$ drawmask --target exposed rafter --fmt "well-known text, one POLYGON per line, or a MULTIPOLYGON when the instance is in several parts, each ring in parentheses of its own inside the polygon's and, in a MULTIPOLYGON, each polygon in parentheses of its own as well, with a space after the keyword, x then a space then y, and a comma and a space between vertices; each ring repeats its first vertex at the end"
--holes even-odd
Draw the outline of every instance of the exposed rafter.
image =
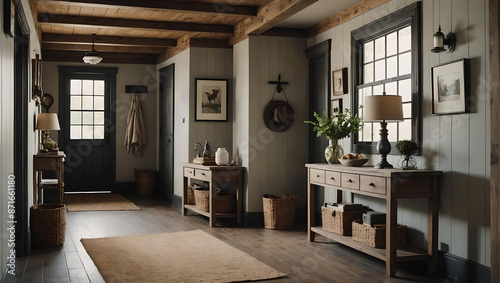
MULTIPOLYGON (((154 47, 146 47, 124 46, 98 46, 96 45, 95 49, 99 52, 105 52, 128 53, 137 53, 156 54, 160 54, 164 52, 166 48, 154 47)), ((42 43, 42 50, 55 50, 78 51, 83 51, 81 52, 89 51, 93 48, 91 44, 86 45, 82 44, 64 44, 46 43, 42 43)))
POLYGON ((209 3, 189 1, 164 1, 142 0, 129 0, 125 1, 121 0, 66 0, 62 1, 48 0, 33 0, 32 2, 37 3, 56 4, 60 5, 75 6, 98 7, 109 8, 132 9, 144 9, 158 11, 165 11, 189 13, 218 14, 223 14, 226 16, 243 16, 248 17, 257 15, 257 8, 252 6, 232 5, 224 3, 209 3))
POLYGON ((274 0, 269 4, 259 9, 256 17, 245 20, 236 25, 234 29, 236 31, 230 40, 231 44, 237 43, 245 39, 250 35, 258 35, 268 30, 296 13, 318 1, 319 0, 274 0))
MULTIPOLYGON (((135 37, 109 36, 95 35, 95 43, 101 45, 126 46, 137 46, 160 47, 174 47, 177 43, 176 39, 149 38, 135 37)), ((45 43, 73 44, 89 44, 89 36, 87 35, 59 34, 45 33, 42 36, 42 42, 45 43)))
POLYGON ((116 28, 142 30, 173 30, 178 31, 201 32, 233 34, 233 27, 228 25, 208 24, 191 23, 183 22, 154 21, 111 18, 99 17, 77 16, 47 14, 38 14, 38 24, 77 27, 99 27, 116 28))
POLYGON ((373 9, 381 5, 390 1, 391 0, 363 0, 346 9, 341 12, 336 14, 317 24, 309 29, 309 37, 315 36, 330 29, 340 25, 352 19, 373 9))

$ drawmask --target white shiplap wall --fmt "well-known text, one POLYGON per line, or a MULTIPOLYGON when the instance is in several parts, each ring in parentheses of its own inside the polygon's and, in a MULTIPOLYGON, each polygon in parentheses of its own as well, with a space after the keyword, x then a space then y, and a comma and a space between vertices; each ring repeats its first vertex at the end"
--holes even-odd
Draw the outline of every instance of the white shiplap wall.
MULTIPOLYGON (((489 131, 490 125, 489 114, 489 79, 488 30, 487 26, 488 5, 486 0, 427 0, 422 3, 423 26, 422 41, 422 80, 423 90, 422 104, 423 126, 423 156, 418 158, 418 168, 441 170, 445 173, 440 181, 439 222, 439 249, 484 265, 490 266, 489 195, 489 131), (469 57, 471 65, 470 90, 473 108, 472 113, 440 116, 431 116, 431 101, 432 97, 430 73, 431 67, 456 60, 469 57), (432 48, 432 35, 437 29, 440 24, 444 33, 451 31, 457 35, 457 46, 455 52, 435 54, 430 52, 432 48)), ((344 67, 351 68, 350 55, 350 32, 360 27, 417 1, 413 0, 393 0, 341 25, 308 40, 308 47, 327 39, 332 39, 332 70, 344 67)), ((426 200, 404 200, 399 203, 400 212, 397 221, 409 226, 409 242, 424 247, 427 235, 426 200)), ((357 197, 356 201, 362 202, 377 210, 385 211, 385 202, 363 197, 357 197)), ((343 96, 345 107, 350 105, 353 91, 349 88, 349 94, 343 96)), ((346 151, 350 151, 349 141, 343 141, 342 145, 346 151)), ((398 156, 390 156, 389 163, 397 164, 398 156)), ((380 157, 371 155, 371 163, 375 162, 380 157)))
MULTIPOLYGON (((307 91, 308 64, 304 52, 306 41, 302 39, 280 37, 250 36, 250 38, 236 45, 234 50, 236 94, 235 108, 243 113, 236 114, 234 127, 235 135, 235 150, 241 153, 241 162, 247 169, 246 212, 262 212, 262 194, 291 195, 299 195, 296 207, 304 207, 306 202, 306 171, 304 165, 307 159, 307 127, 303 122, 307 117, 308 102, 307 91), (270 131, 265 125, 263 119, 263 111, 272 98, 275 86, 267 83, 271 80, 276 80, 280 73, 282 81, 291 83, 283 87, 289 102, 295 112, 295 117, 292 125, 287 131, 280 133, 270 131), (235 129, 244 128, 245 132, 235 129)), ((274 100, 285 100, 283 93, 276 93, 274 100)))

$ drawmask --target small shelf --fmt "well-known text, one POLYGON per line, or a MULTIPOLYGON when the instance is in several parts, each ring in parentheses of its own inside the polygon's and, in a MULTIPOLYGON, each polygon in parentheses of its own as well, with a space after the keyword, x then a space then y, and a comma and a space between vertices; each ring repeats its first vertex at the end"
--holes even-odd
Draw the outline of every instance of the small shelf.
MULTIPOLYGON (((329 232, 325 230, 320 226, 311 227, 311 231, 330 239, 357 250, 382 260, 386 261, 386 249, 380 248, 374 248, 358 242, 354 241, 351 236, 344 236, 329 232)), ((396 261, 426 260, 430 258, 426 251, 409 245, 405 245, 398 248, 397 251, 396 261)))
MULTIPOLYGON (((187 203, 184 207, 189 210, 191 211, 207 217, 211 217, 210 216, 209 212, 203 211, 195 207, 197 206, 193 205, 187 205, 187 203)), ((215 213, 215 217, 218 218, 235 218, 238 216, 237 213, 215 213)))

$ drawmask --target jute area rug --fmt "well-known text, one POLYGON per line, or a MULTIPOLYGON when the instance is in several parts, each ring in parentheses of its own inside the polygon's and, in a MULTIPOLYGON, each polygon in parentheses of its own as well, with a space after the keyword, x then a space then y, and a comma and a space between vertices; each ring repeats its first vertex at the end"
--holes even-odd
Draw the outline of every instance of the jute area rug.
POLYGON ((286 275, 201 230, 155 234, 147 234, 117 237, 89 239, 80 239, 83 245, 94 262, 106 282, 232 282, 251 281, 278 278, 286 275))
POLYGON ((64 196, 66 205, 68 211, 107 211, 130 210, 140 210, 140 208, 133 203, 122 196, 118 194, 95 194, 89 193, 87 194, 70 194, 64 196))

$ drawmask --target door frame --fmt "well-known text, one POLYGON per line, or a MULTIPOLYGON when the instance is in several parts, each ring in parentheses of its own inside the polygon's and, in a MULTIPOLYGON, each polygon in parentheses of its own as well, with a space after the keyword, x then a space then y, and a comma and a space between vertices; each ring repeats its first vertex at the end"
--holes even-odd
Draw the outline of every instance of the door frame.
MULTIPOLYGON (((110 178, 109 183, 111 187, 111 191, 115 191, 116 185, 116 75, 118 72, 118 68, 114 67, 98 67, 76 66, 58 66, 59 80, 58 82, 59 86, 59 95, 58 99, 59 105, 59 115, 63 115, 65 121, 69 121, 69 111, 66 113, 70 105, 65 105, 67 100, 64 96, 65 84, 65 79, 67 75, 109 75, 110 103, 110 132, 109 130, 110 138, 110 178)), ((58 140, 60 145, 64 146, 65 140, 64 135, 59 135, 58 140)))
MULTIPOLYGON (((159 170, 160 174, 159 179, 161 185, 162 176, 160 175, 164 174, 164 170, 162 161, 163 159, 163 151, 161 130, 163 126, 162 121, 164 110, 162 106, 164 101, 164 97, 161 92, 162 88, 161 85, 164 83, 162 79, 162 74, 168 72, 168 68, 172 68, 172 96, 171 100, 172 104, 172 112, 170 116, 172 120, 172 134, 174 133, 175 127, 174 119, 175 119, 175 70, 175 62, 158 70, 160 88, 159 86, 159 108, 158 112, 159 116, 159 137, 158 141, 159 149, 159 170)), ((174 139, 172 141, 172 152, 171 171, 172 178, 169 185, 171 186, 170 193, 162 191, 165 195, 168 200, 172 201, 172 197, 174 193, 174 163, 173 156, 175 152, 175 148, 174 139)))

